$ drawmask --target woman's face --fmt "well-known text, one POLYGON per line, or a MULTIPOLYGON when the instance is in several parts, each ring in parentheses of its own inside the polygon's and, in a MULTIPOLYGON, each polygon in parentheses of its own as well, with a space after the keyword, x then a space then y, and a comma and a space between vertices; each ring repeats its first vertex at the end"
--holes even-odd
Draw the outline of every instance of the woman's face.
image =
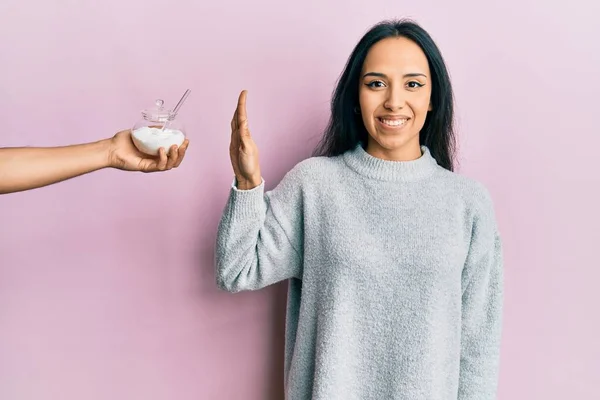
POLYGON ((412 160, 421 156, 419 133, 431 108, 431 80, 428 62, 424 53, 416 43, 403 37, 383 39, 371 47, 365 60, 359 81, 359 102, 363 122, 369 134, 367 152, 376 157, 389 160, 412 160))

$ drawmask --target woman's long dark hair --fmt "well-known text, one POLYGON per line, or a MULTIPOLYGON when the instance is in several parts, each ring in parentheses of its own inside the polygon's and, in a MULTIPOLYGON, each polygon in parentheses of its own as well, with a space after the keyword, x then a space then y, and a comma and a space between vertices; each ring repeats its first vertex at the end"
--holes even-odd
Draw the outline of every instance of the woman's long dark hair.
POLYGON ((454 171, 455 153, 454 113, 453 94, 449 75, 441 53, 429 34, 414 21, 404 19, 381 22, 372 27, 359 41, 349 58, 335 89, 331 103, 331 116, 323 136, 314 153, 317 156, 336 156, 356 147, 360 143, 367 143, 368 133, 360 116, 353 111, 359 106, 359 86, 360 74, 368 52, 373 45, 383 39, 394 37, 405 37, 420 46, 428 61, 431 73, 432 87, 431 99, 432 109, 428 114, 420 134, 420 144, 427 146, 439 165, 448 170, 454 171))

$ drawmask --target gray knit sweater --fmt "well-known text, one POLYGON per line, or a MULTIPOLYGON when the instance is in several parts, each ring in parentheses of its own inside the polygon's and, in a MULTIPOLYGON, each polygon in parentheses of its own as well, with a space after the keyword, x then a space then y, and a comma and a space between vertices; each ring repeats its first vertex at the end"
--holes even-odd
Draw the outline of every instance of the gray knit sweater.
POLYGON ((297 164, 272 191, 264 193, 264 183, 250 191, 232 188, 218 231, 216 255, 216 279, 219 287, 230 292, 259 289, 289 279, 286 329, 285 375, 286 399, 293 400, 393 400, 487 400, 496 398, 501 326, 503 279, 501 244, 489 193, 480 183, 440 168, 425 146, 421 159, 399 162, 376 159, 359 146, 339 157, 312 157, 297 164))

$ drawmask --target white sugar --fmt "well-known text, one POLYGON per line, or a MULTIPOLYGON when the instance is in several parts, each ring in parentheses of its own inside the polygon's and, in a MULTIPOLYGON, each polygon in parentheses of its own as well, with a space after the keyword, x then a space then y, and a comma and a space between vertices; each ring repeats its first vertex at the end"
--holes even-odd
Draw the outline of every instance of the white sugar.
POLYGON ((160 148, 163 147, 167 153, 172 145, 181 146, 185 139, 185 136, 182 131, 174 129, 165 129, 163 132, 160 128, 148 127, 142 127, 132 132, 132 138, 135 145, 142 152, 151 155, 157 155, 160 148))

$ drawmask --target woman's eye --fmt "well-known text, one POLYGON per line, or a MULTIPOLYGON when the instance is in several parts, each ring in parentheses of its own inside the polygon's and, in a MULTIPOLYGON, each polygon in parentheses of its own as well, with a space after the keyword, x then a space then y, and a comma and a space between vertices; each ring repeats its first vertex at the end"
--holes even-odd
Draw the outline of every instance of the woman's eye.
POLYGON ((367 86, 371 88, 378 88, 383 87, 386 85, 381 81, 376 80, 378 81, 373 81, 369 83, 367 83, 367 86))
POLYGON ((414 89, 419 88, 425 86, 419 82, 415 81, 410 81, 412 82, 408 82, 408 87, 414 89))

